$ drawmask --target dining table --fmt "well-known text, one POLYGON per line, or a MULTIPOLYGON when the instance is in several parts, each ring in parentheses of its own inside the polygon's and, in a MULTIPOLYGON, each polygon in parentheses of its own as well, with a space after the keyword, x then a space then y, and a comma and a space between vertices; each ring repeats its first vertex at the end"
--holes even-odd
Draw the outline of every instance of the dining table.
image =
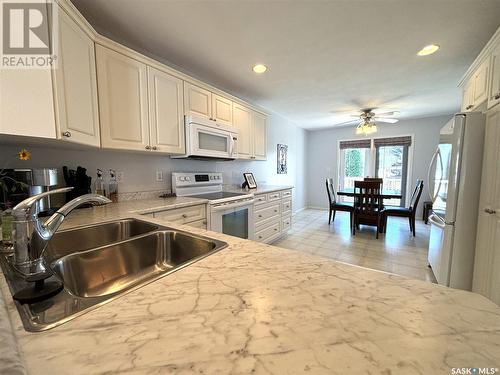
MULTIPOLYGON (((382 200, 389 199, 402 199, 402 195, 401 194, 397 194, 385 192, 382 192, 379 196, 382 200)), ((339 196, 354 197, 360 193, 354 193, 354 189, 347 189, 349 190, 339 191, 336 194, 339 196)))

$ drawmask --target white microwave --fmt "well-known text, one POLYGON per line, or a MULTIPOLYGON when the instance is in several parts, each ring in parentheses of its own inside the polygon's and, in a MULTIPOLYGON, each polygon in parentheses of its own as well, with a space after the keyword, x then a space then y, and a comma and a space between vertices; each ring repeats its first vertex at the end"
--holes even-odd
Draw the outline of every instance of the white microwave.
POLYGON ((231 160, 236 159, 238 155, 237 150, 237 144, 238 132, 234 127, 221 124, 215 121, 204 118, 192 116, 185 116, 185 123, 186 147, 186 154, 175 156, 171 158, 211 159, 231 160))

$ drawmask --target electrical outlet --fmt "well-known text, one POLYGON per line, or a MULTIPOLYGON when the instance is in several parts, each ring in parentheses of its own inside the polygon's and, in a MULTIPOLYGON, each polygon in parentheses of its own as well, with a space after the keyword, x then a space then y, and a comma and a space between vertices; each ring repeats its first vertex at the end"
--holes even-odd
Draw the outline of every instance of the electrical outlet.
POLYGON ((124 180, 124 172, 122 171, 118 171, 116 174, 116 178, 117 182, 123 182, 124 180))
POLYGON ((163 182, 163 171, 161 170, 157 170, 156 173, 156 181, 159 182, 163 182))

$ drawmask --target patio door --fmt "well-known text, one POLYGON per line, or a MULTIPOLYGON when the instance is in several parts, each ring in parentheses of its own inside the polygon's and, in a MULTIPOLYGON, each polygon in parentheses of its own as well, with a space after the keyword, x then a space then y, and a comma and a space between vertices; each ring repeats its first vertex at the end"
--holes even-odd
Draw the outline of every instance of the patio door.
POLYGON ((409 148, 411 144, 411 137, 399 137, 395 138, 384 138, 374 139, 375 155, 375 176, 383 179, 383 192, 389 194, 394 194, 401 195, 403 199, 386 200, 385 204, 389 205, 404 206, 406 201, 407 182, 408 170, 408 160, 409 148))
MULTIPOLYGON (((354 191, 354 182, 362 180, 366 176, 370 175, 372 167, 371 156, 371 139, 363 139, 365 140, 347 141, 340 141, 340 164, 338 189, 342 191, 354 191)), ((352 198, 344 197, 341 199, 346 202, 352 201, 352 198)))

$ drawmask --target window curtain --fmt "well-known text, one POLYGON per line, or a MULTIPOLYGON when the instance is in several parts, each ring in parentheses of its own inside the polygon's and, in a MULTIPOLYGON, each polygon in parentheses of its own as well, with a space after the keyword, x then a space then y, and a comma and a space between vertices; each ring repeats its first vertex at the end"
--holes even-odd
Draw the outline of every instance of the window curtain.
POLYGON ((374 139, 374 141, 375 147, 384 146, 411 146, 411 140, 412 142, 411 136, 401 136, 403 137, 398 137, 384 138, 374 139))
POLYGON ((371 140, 369 139, 363 139, 359 140, 345 141, 340 141, 340 149, 361 148, 371 148, 371 140))

